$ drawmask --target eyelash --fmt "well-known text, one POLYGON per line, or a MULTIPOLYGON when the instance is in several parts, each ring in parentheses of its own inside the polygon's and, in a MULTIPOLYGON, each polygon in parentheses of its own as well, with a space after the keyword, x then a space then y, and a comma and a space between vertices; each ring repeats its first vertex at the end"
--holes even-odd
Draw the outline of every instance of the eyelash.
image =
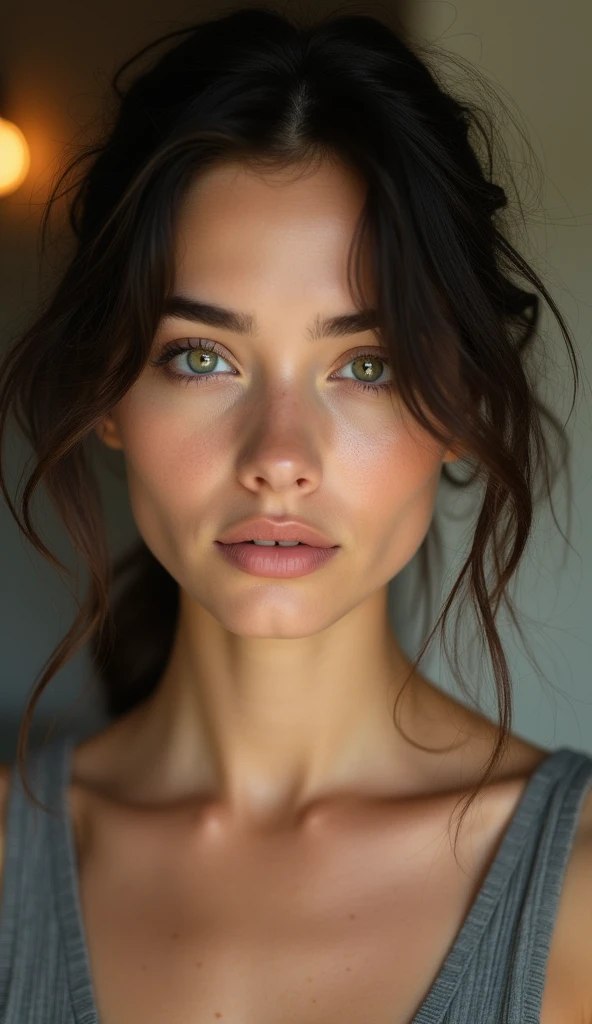
MULTIPOLYGON (((170 369, 168 365, 176 355, 196 349, 202 349, 219 355, 227 362, 229 361, 218 344, 208 340, 209 339, 196 339, 196 344, 183 345, 178 342, 171 342, 166 345, 157 359, 150 361, 150 365, 157 367, 166 367, 165 374, 185 385, 195 382, 198 387, 221 374, 180 374, 170 369)), ((393 382, 389 381, 378 384, 368 383, 347 378, 347 382, 359 388, 376 394, 393 387, 393 382)), ((387 366, 390 366, 390 360, 379 352, 369 352, 362 349, 352 355, 343 365, 365 356, 369 358, 377 358, 387 366)))

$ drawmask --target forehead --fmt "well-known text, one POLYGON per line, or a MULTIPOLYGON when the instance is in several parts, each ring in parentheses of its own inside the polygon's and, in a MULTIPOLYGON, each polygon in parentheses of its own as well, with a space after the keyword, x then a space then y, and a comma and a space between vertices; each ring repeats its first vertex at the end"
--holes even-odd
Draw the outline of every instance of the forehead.
POLYGON ((337 161, 325 161, 312 167, 298 166, 272 170, 242 163, 224 163, 201 173, 189 186, 178 212, 175 251, 178 290, 185 291, 199 284, 199 290, 215 285, 222 274, 227 287, 242 283, 245 287, 286 291, 305 288, 347 290, 347 259, 366 194, 366 183, 337 161))

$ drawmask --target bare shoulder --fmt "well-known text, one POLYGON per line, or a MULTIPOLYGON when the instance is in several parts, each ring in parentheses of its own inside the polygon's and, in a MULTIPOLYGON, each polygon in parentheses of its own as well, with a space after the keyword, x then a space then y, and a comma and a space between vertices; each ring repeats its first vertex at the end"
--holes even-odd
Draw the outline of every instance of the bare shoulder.
POLYGON ((557 1015, 558 1008, 573 1005, 573 1016, 566 1018, 566 1024, 592 1024, 592 979, 590 971, 592 956, 592 787, 589 787, 584 797, 573 842, 564 875, 549 957, 547 976, 548 982, 542 1007, 541 1024, 554 1024, 555 1020, 565 1019, 557 1015))
MULTIPOLYGON (((544 993, 541 1007, 540 1024, 592 1024, 592 975, 590 969, 592 958, 592 783, 584 794, 563 878, 549 952, 544 993)), ((512 734, 505 765, 500 777, 528 777, 551 752, 512 734)))
MULTIPOLYGON (((592 1024, 592 975, 590 969, 592 958, 592 783, 584 794, 563 878, 547 963, 546 980, 541 1007, 540 1024, 592 1024)), ((501 781, 517 779, 524 782, 552 752, 512 734, 502 768, 497 776, 501 781)))
MULTIPOLYGON (((583 797, 573 839, 564 873, 548 958, 545 986, 541 1008, 540 1024, 592 1024, 592 974, 590 967, 592 960, 592 785, 589 785, 583 797)), ((511 787, 521 787, 536 769, 553 752, 528 742, 516 734, 511 734, 502 766, 497 769, 493 782, 500 782, 502 795, 508 782, 511 787)), ((476 763, 482 765, 491 753, 491 726, 478 715, 470 713, 469 730, 476 738, 475 745, 479 755, 470 763, 472 772, 476 763)))

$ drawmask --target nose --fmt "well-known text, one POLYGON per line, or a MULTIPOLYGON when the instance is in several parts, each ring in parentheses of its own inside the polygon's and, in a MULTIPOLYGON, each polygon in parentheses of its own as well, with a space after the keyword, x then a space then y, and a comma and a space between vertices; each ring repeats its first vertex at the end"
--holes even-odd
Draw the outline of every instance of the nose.
POLYGON ((268 404, 264 415, 251 424, 251 431, 247 430, 243 447, 238 460, 238 476, 242 485, 255 492, 263 488, 283 493, 292 489, 297 490, 299 495, 314 491, 319 486, 322 475, 322 464, 319 431, 313 431, 311 410, 285 395, 268 404))

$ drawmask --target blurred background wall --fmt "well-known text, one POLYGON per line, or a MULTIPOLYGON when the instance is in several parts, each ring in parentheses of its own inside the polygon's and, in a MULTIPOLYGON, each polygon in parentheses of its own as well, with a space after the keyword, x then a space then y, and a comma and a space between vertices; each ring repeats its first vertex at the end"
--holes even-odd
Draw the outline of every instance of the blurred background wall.
MULTIPOLYGON (((439 0, 410 0, 391 8, 388 3, 348 5, 347 9, 380 14, 396 10, 413 44, 438 48, 472 62, 518 118, 540 162, 533 170, 519 133, 502 110, 498 121, 529 218, 522 251, 541 274, 573 331, 584 373, 582 395, 568 425, 574 486, 571 501, 561 477, 554 498, 558 518, 572 545, 566 546, 547 508, 539 511, 535 533, 513 591, 537 666, 532 663, 509 625, 503 625, 515 691, 514 731, 548 748, 566 744, 592 752, 592 698, 590 625, 592 621, 591 490, 592 443, 588 373, 592 359, 590 290, 592 239, 592 145, 589 134, 592 75, 587 49, 592 33, 592 8, 583 0, 564 0, 559 11, 552 1, 458 0, 454 6, 439 0)), ((6 346, 33 318, 39 295, 57 273, 58 257, 40 270, 38 231, 42 206, 66 145, 91 133, 111 76, 121 62, 153 38, 216 10, 216 4, 173 0, 87 0, 83 7, 68 0, 28 0, 27 5, 9 4, 0 15, 0 114, 19 125, 31 148, 31 168, 25 183, 12 195, 0 200, 0 345, 6 346)), ((39 669, 74 618, 74 597, 52 568, 25 544, 3 500, 0 504, 0 761, 14 759, 19 722, 39 669)), ((105 724, 92 686, 90 662, 85 649, 65 666, 37 707, 32 736, 43 735, 48 721, 62 710, 59 726, 86 736, 105 724)), ((101 474, 113 551, 115 556, 137 537, 128 503, 120 454, 106 451, 101 474)), ((436 514, 441 518, 445 560, 440 597, 447 595, 470 537, 474 499, 464 505, 442 493, 436 514)), ((544 312, 543 327, 550 353, 548 397, 563 421, 568 413, 570 395, 566 356, 557 326, 544 312)), ((396 631, 410 651, 418 641, 419 613, 408 600, 416 566, 412 563, 391 585, 391 611, 396 631)), ((69 567, 76 567, 66 533, 42 494, 34 506, 45 544, 69 567)), ((4 453, 13 495, 30 452, 14 429, 4 453)), ((473 78, 464 78, 456 63, 431 57, 432 65, 458 94, 475 99, 473 78)), ((495 702, 485 667, 476 662, 468 677, 485 713, 495 716, 495 702)), ((422 667, 431 679, 460 698, 436 643, 422 667)), ((334 9, 316 0, 316 11, 334 9)))

